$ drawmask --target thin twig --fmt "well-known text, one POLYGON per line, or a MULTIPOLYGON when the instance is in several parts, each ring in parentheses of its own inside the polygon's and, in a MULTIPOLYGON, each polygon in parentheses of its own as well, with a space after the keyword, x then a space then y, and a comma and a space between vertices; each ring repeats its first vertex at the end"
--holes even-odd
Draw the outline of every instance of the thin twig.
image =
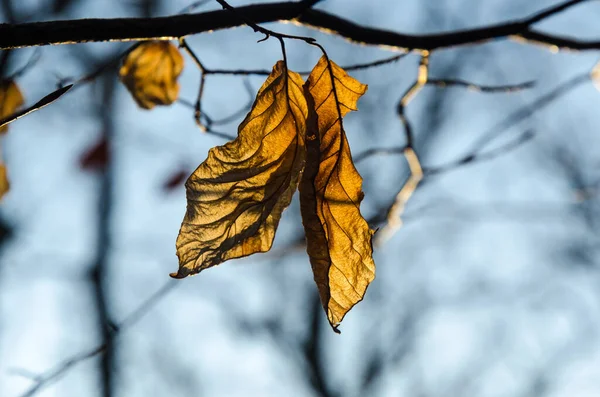
POLYGON ((432 167, 423 167, 423 171, 424 177, 429 177, 450 171, 468 164, 484 162, 497 158, 497 157, 521 146, 535 137, 534 131, 530 130, 526 131, 507 143, 496 148, 488 151, 470 154, 466 155, 463 157, 443 165, 432 167))
POLYGON ((590 75, 588 71, 575 76, 563 83, 559 85, 546 94, 538 98, 531 103, 520 108, 498 123, 480 137, 473 145, 469 152, 477 152, 503 132, 541 110, 559 98, 582 84, 590 81, 590 75))
POLYGON ((417 79, 407 90, 402 96, 397 106, 397 113, 404 127, 406 143, 407 147, 414 147, 414 139, 411 125, 405 114, 405 109, 408 104, 422 89, 427 84, 429 71, 429 58, 430 54, 429 51, 424 51, 421 56, 420 64, 418 68, 417 79))
POLYGON ((38 48, 36 48, 31 56, 27 62, 20 68, 9 76, 8 79, 15 79, 20 77, 28 71, 30 70, 37 64, 41 57, 41 50, 38 48))
POLYGON ((117 56, 102 64, 90 73, 81 77, 77 78, 73 78, 71 77, 60 79, 58 83, 60 87, 61 86, 68 83, 74 84, 76 88, 84 84, 93 82, 101 75, 110 69, 114 67, 126 56, 140 45, 142 43, 136 43, 117 55, 117 56))
POLYGON ((401 147, 393 147, 389 148, 385 147, 379 148, 372 148, 364 151, 354 156, 353 161, 356 165, 357 164, 371 157, 379 155, 388 155, 403 154, 407 146, 401 147))
POLYGON ((391 237, 402 225, 401 216, 408 201, 414 192, 423 177, 423 171, 418 156, 414 149, 414 138, 411 125, 405 113, 405 108, 409 103, 423 88, 427 84, 429 76, 429 63, 430 51, 423 51, 417 73, 416 81, 409 88, 401 98, 397 106, 397 113, 404 127, 406 143, 403 153, 410 169, 410 175, 408 179, 396 196, 395 202, 391 205, 387 214, 387 222, 375 238, 375 244, 380 245, 391 237))
POLYGON ((407 147, 404 152, 405 157, 410 169, 410 176, 400 191, 396 196, 395 200, 388 212, 386 224, 380 229, 376 236, 375 244, 379 246, 385 242, 401 227, 402 223, 401 217, 405 209, 407 203, 412 196, 419 184, 423 178, 423 171, 419 160, 416 153, 411 147, 407 147))
MULTIPOLYGON (((73 367, 81 363, 97 356, 105 352, 107 347, 107 344, 102 344, 89 350, 76 354, 42 374, 35 377, 35 382, 30 388, 20 395, 20 397, 31 397, 43 389, 56 381, 69 370, 73 367)), ((155 306, 157 302, 163 298, 178 285, 175 281, 169 279, 162 287, 143 302, 118 325, 113 326, 114 337, 136 323, 155 306)))
POLYGON ((55 101, 72 88, 73 87, 72 83, 55 91, 47 95, 41 99, 33 105, 27 108, 20 111, 14 113, 0 120, 0 128, 11 123, 44 107, 55 101))
POLYGON ((510 93, 519 92, 526 89, 529 89, 535 86, 535 81, 529 81, 513 85, 497 85, 499 86, 481 85, 458 79, 437 79, 429 78, 426 84, 435 86, 440 88, 457 87, 462 87, 475 92, 490 93, 510 93))
MULTIPOLYGON (((345 66, 341 66, 344 70, 349 71, 363 70, 366 69, 380 66, 395 62, 405 57, 408 53, 401 53, 403 54, 398 54, 378 60, 345 66)), ((210 74, 229 75, 262 75, 266 76, 270 75, 271 71, 264 69, 213 69, 205 68, 206 73, 210 74)), ((305 75, 309 75, 312 71, 302 71, 298 74, 305 75)))

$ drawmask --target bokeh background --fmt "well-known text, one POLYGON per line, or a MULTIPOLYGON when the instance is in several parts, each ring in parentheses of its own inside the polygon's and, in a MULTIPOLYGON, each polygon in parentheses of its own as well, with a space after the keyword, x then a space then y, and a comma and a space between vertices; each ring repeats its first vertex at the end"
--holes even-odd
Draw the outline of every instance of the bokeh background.
MULTIPOLYGON (((1 203, 0 290, 0 396, 68 397, 73 396, 415 396, 600 397, 600 201, 600 95, 588 75, 599 58, 597 51, 556 53, 535 45, 502 40, 435 52, 431 58, 431 77, 464 79, 478 84, 503 85, 535 80, 535 88, 515 93, 484 94, 459 88, 426 88, 406 109, 415 131, 417 152, 425 166, 442 165, 469 154, 494 150, 529 130, 535 137, 486 161, 474 162, 425 179, 407 205, 403 227, 374 253, 378 273, 364 300, 348 314, 338 336, 332 332, 321 309, 306 252, 297 198, 283 216, 272 252, 229 262, 189 279, 173 281, 167 275, 176 270, 175 241, 186 204, 182 180, 203 161, 209 148, 226 141, 198 130, 192 109, 182 103, 149 111, 140 110, 110 68, 92 82, 78 86, 54 104, 12 124, 1 145, 11 178, 11 190, 1 203)), ((407 33, 428 33, 476 27, 520 18, 557 3, 549 0, 417 0, 395 1, 323 0, 316 7, 362 24, 407 33)), ((415 53, 395 63, 351 73, 370 88, 355 113, 348 116, 344 124, 355 156, 371 148, 397 148, 405 143, 402 126, 395 114, 396 102, 415 78, 419 58, 415 53)), ((5 57, 3 73, 6 77, 37 55, 40 60, 17 79, 29 104, 55 89, 61 79, 86 75, 128 48, 124 43, 94 43, 15 50, 5 57)), ((184 0, 2 0, 0 22, 19 22, 79 18, 171 15, 192 4, 184 0)), ((281 56, 277 40, 256 43, 263 36, 245 27, 189 37, 188 42, 208 68, 269 69, 281 56)), ((403 156, 377 154, 357 164, 364 179, 363 215, 370 219, 380 219, 409 174, 403 156)), ((208 76, 203 109, 215 120, 232 114, 247 105, 265 77, 208 76)), ((391 55, 386 49, 357 46, 339 38, 289 24, 268 24, 271 29, 316 37, 340 66, 379 59, 391 55)), ((598 38, 599 3, 586 2, 538 25, 541 30, 584 39, 598 38)), ((321 54, 303 43, 288 42, 289 66, 296 71, 310 70, 321 54)), ((181 80, 181 99, 195 101, 200 73, 188 56, 181 80)), ((234 134, 242 117, 214 129, 234 134)), ((214 1, 196 6, 194 12, 221 8, 214 1)), ((234 7, 248 2, 230 1, 234 7)))

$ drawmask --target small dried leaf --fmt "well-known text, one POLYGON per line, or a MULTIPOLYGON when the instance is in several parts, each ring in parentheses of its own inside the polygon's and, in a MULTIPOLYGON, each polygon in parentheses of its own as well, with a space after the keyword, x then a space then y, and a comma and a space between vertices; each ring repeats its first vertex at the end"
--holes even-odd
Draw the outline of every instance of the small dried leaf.
POLYGON ((171 174, 167 180, 163 183, 162 188, 163 191, 168 192, 172 191, 180 186, 184 184, 189 175, 189 170, 186 168, 182 168, 171 174))
MULTIPOLYGON (((2 80, 0 83, 0 120, 11 115, 16 112, 17 109, 24 105, 24 98, 16 82, 12 80, 2 80)), ((8 129, 8 125, 0 127, 0 133, 5 133, 8 129)))
POLYGON ((170 105, 178 98, 179 88, 177 80, 183 69, 184 59, 177 47, 167 41, 149 41, 141 44, 127 55, 119 72, 120 78, 128 89, 139 106, 146 109, 151 109, 156 105, 170 105))
POLYGON ((4 163, 0 161, 0 200, 9 190, 9 182, 8 180, 6 167, 4 163))
POLYGON ((305 85, 305 92, 309 107, 306 143, 307 154, 306 165, 300 186, 301 211, 307 239, 307 249, 323 306, 329 321, 335 331, 347 312, 362 299, 368 286, 375 276, 375 265, 372 258, 372 231, 360 212, 359 205, 363 198, 362 179, 353 164, 349 147, 342 124, 341 118, 351 110, 356 110, 357 101, 366 91, 367 87, 348 75, 344 70, 323 56, 311 73, 305 85), (335 83, 335 92, 333 88, 332 76, 335 83))
POLYGON ((170 276, 177 278, 183 278, 230 259, 247 256, 257 252, 265 252, 270 249, 283 210, 289 205, 303 167, 305 155, 304 139, 306 126, 307 108, 300 75, 288 70, 283 62, 279 61, 259 91, 251 110, 239 127, 236 139, 224 145, 211 149, 205 162, 201 164, 186 182, 187 200, 187 209, 176 244, 180 270, 170 276))
POLYGON ((106 137, 102 136, 100 140, 93 145, 87 150, 82 154, 79 161, 81 169, 90 171, 91 170, 103 170, 106 166, 110 158, 110 154, 109 147, 106 137))

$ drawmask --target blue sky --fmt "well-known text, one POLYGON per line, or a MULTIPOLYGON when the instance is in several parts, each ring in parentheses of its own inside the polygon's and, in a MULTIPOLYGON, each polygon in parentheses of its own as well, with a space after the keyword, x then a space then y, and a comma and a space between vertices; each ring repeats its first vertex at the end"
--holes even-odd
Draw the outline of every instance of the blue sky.
MULTIPOLYGON (((600 272, 598 266, 598 135, 600 94, 589 81, 485 143, 489 150, 530 129, 536 138, 492 160, 470 165, 432 178, 420 186, 406 208, 404 227, 374 253, 378 276, 359 305, 346 318, 336 336, 319 317, 319 361, 325 369, 328 387, 342 395, 421 396, 596 396, 600 394, 600 272), (374 356, 383 365, 369 389, 361 389, 367 363, 374 356), (582 187, 590 194, 581 200, 582 187)), ((14 227, 14 236, 0 254, 0 396, 17 397, 34 383, 22 371, 41 374, 73 355, 94 348, 100 340, 89 273, 95 251, 99 174, 79 169, 79 157, 98 140, 103 127, 96 116, 103 105, 100 84, 90 84, 74 90, 54 104, 13 124, 1 143, 13 184, 0 209, 3 217, 14 227)), ((315 288, 305 249, 288 247, 303 236, 297 200, 284 213, 273 252, 230 262, 183 281, 136 323, 121 332, 117 340, 116 395, 139 396, 183 396, 314 395, 300 344, 309 336, 315 288)), ((175 241, 185 209, 184 187, 166 193, 161 185, 181 168, 191 171, 205 158, 208 149, 225 141, 198 131, 189 108, 179 104, 147 112, 139 108, 120 84, 115 93, 113 160, 115 174, 107 291, 112 315, 117 324, 169 281, 168 274, 176 270, 175 241)), ((438 165, 463 156, 491 127, 574 76, 589 72, 598 60, 598 52, 553 54, 545 48, 498 40, 489 44, 435 52, 431 59, 431 75, 494 85, 536 80, 534 89, 512 94, 481 94, 458 88, 426 88, 406 110, 415 130, 417 149, 425 165, 438 165)), ((481 26, 523 16, 556 3, 551 1, 358 1, 324 0, 317 7, 365 25, 409 33, 426 33, 481 26)), ((417 54, 396 63, 352 74, 370 89, 344 123, 354 155, 372 147, 393 147, 405 144, 401 125, 394 113, 397 100, 416 76, 417 54)), ((249 27, 190 37, 189 42, 209 68, 270 68, 281 57, 276 40, 261 43, 249 27)), ((40 63, 18 80, 29 103, 53 90, 59 77, 80 75, 85 71, 75 53, 83 48, 99 59, 124 46, 118 42, 42 48, 40 63)), ((400 156, 375 156, 359 164, 365 191, 363 213, 370 218, 388 205, 409 174, 400 156)), ((341 39, 288 24, 270 24, 274 30, 315 36, 336 63, 344 65, 387 57, 388 50, 353 45, 341 39)), ((204 108, 214 119, 231 114, 249 100, 240 77, 209 77, 204 108)), ((99 396, 98 358, 80 363, 38 394, 42 396, 99 396)), ((598 3, 589 2, 538 26, 546 31, 589 39, 597 38, 598 3)), ((82 1, 59 18, 132 16, 134 12, 122 2, 82 1)), ((287 44, 290 69, 309 70, 321 54, 300 42, 287 44)), ((181 80, 181 98, 195 99, 199 75, 188 56, 181 80)), ((189 4, 180 0, 163 4, 156 14, 170 15, 189 4)), ((32 48, 16 51, 14 70, 31 56, 32 48)), ((43 1, 22 1, 17 10, 44 9, 43 1)), ((256 92, 264 77, 249 77, 250 84, 256 92)), ((218 128, 234 134, 238 121, 218 128)))

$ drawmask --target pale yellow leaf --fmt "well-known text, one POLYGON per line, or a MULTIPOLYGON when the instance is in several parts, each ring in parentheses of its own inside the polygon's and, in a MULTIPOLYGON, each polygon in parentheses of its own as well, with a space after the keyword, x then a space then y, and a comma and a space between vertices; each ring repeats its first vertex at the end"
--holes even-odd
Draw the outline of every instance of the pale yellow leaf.
MULTIPOLYGON (((24 98, 18 86, 14 80, 2 80, 0 83, 0 120, 15 113, 17 109, 24 105, 24 98)), ((8 129, 8 125, 0 127, 0 133, 5 133, 8 129)))
POLYGON ((348 75, 345 71, 324 56, 320 60, 311 73, 305 86, 305 91, 309 107, 306 144, 307 152, 306 164, 300 187, 301 211, 307 239, 307 249, 322 303, 330 323, 335 330, 349 310, 362 299, 369 284, 375 277, 375 266, 372 256, 372 231, 360 212, 359 205, 363 198, 362 179, 354 166, 341 119, 348 112, 356 109, 357 101, 366 91, 367 87, 348 75))
POLYGON ((268 251, 271 247, 282 212, 289 204, 297 186, 299 176, 303 167, 305 155, 304 139, 306 126, 307 108, 300 75, 287 70, 281 60, 274 67, 272 72, 259 91, 251 110, 239 127, 236 139, 224 145, 211 149, 205 162, 201 164, 186 182, 187 200, 187 209, 176 244, 180 268, 172 277, 183 278, 230 259, 242 257, 258 252, 268 251))
POLYGON ((171 105, 179 96, 179 86, 177 80, 183 69, 184 59, 177 47, 167 41, 148 41, 141 44, 129 53, 124 60, 119 72, 121 80, 128 89, 139 106, 146 109, 151 109, 156 105, 171 105))

